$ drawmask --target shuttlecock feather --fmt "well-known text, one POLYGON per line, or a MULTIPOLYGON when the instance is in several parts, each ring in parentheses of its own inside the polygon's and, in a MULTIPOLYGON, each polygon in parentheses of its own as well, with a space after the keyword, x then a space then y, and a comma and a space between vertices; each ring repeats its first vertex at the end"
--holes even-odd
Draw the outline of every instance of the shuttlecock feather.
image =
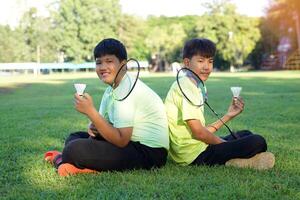
POLYGON ((233 97, 239 97, 240 93, 242 89, 242 87, 231 87, 231 92, 232 90, 233 97))
POLYGON ((86 84, 81 84, 77 83, 75 84, 74 85, 74 86, 78 95, 83 95, 85 88, 86 88, 86 84))

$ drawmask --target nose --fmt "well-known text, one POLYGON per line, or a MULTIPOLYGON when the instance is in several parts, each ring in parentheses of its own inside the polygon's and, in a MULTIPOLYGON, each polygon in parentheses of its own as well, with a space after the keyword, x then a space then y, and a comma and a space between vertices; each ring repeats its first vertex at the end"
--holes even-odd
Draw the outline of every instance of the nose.
POLYGON ((210 65, 209 61, 205 61, 203 67, 203 68, 207 70, 208 68, 209 70, 210 65))
POLYGON ((105 68, 105 64, 103 63, 98 63, 97 65, 96 63, 96 68, 98 69, 102 69, 105 68))

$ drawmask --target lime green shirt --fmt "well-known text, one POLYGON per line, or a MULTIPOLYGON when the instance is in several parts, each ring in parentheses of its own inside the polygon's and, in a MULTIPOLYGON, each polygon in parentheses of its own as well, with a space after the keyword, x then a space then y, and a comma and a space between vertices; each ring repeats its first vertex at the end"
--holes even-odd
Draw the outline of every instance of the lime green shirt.
MULTIPOLYGON (((187 165, 194 161, 200 153, 206 149, 207 146, 208 145, 200 141, 192 138, 192 133, 190 129, 187 124, 186 120, 193 119, 198 119, 205 127, 205 119, 203 114, 204 110, 204 106, 198 107, 193 105, 185 99, 180 90, 178 86, 177 82, 174 82, 171 87, 168 93, 165 101, 165 105, 167 114, 169 127, 170 147, 169 153, 172 159, 179 164, 183 165, 187 165)), ((190 92, 189 98, 190 97, 197 99, 203 102, 203 97, 201 92, 192 81, 185 77, 181 82, 185 92, 190 92)))
MULTIPOLYGON (((151 89, 141 81, 138 80, 135 87, 129 96, 124 101, 118 101, 113 98, 115 93, 123 93, 119 91, 127 90, 128 86, 124 78, 114 92, 111 86, 108 87, 103 95, 100 106, 99 113, 110 123, 116 128, 133 127, 133 131, 131 141, 137 141, 149 147, 158 148, 162 147, 168 149, 169 147, 168 124, 164 105, 160 97, 151 89)), ((133 78, 130 76, 130 82, 134 82, 133 78)), ((129 76, 123 76, 127 78, 129 76)))

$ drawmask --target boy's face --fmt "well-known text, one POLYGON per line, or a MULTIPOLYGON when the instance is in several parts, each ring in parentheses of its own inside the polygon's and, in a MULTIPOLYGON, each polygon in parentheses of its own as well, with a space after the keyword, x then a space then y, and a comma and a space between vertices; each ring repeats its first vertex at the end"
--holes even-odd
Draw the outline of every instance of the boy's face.
POLYGON ((186 67, 194 71, 199 77, 202 81, 206 81, 212 71, 213 67, 213 57, 207 58, 200 55, 195 55, 190 59, 185 57, 183 61, 185 66, 186 67))
POLYGON ((114 80, 120 68, 125 62, 125 61, 120 62, 118 58, 114 55, 105 55, 101 57, 95 59, 96 61, 96 72, 99 78, 105 83, 111 85, 114 83, 114 80))

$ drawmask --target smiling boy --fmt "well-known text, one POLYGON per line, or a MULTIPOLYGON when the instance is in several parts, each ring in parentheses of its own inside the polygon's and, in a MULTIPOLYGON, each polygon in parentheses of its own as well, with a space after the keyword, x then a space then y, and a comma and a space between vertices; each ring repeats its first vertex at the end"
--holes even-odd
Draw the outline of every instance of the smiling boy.
POLYGON ((120 41, 110 38, 101 41, 94 49, 94 55, 96 63, 96 72, 100 80, 108 85, 103 95, 99 111, 94 107, 92 98, 89 94, 85 93, 81 96, 75 94, 75 106, 76 110, 86 115, 92 123, 86 132, 80 132, 72 133, 67 139, 62 153, 57 153, 55 157, 47 159, 53 161, 58 168, 59 174, 63 176, 70 174, 99 171, 119 171, 135 169, 149 169, 165 165, 169 146, 168 127, 164 104, 158 95, 146 85, 142 81, 138 80, 133 90, 127 98, 121 102, 114 99, 112 89, 121 89, 124 85, 124 76, 127 70, 121 70, 119 78, 115 79, 119 69, 127 62, 127 53, 124 45, 120 41))

